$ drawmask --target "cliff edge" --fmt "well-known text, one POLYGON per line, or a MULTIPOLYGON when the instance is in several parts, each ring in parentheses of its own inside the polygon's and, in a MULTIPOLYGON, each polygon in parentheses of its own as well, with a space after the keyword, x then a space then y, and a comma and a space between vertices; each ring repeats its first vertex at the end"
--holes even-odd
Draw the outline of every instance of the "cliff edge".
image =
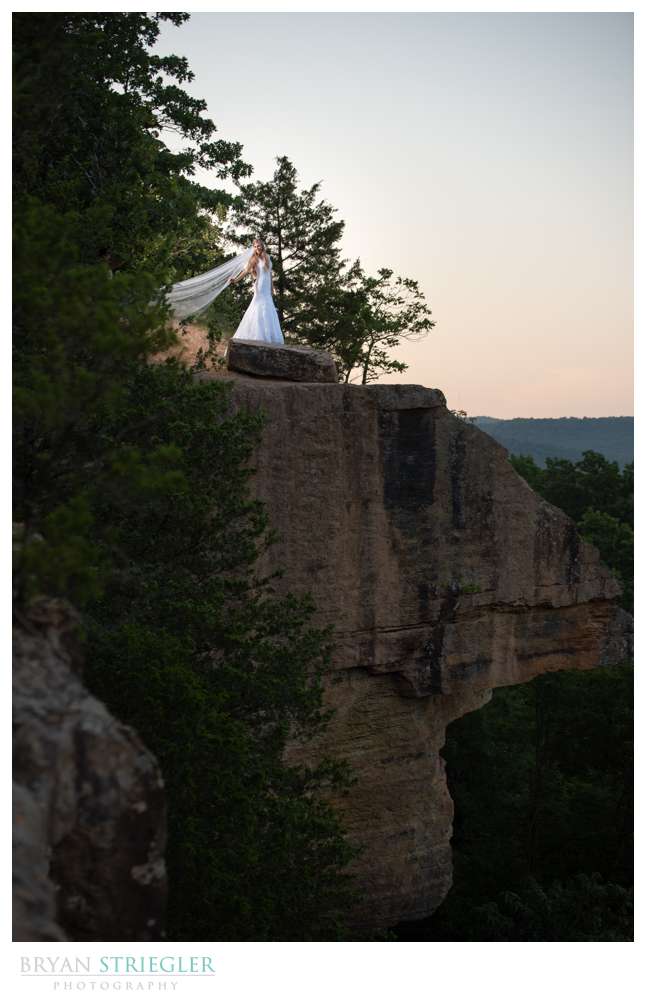
POLYGON ((322 744, 314 748, 291 747, 294 760, 327 750, 350 761, 358 781, 350 794, 337 802, 351 836, 366 846, 355 868, 363 898, 355 923, 368 929, 426 917, 442 902, 451 885, 452 810, 441 752, 448 723, 486 703, 494 687, 524 682, 548 671, 591 668, 620 661, 629 650, 631 618, 613 603, 621 588, 566 514, 542 500, 513 470, 505 449, 476 427, 452 415, 440 390, 411 385, 356 386, 273 379, 264 357, 266 378, 231 371, 233 406, 265 412, 264 438, 254 460, 256 494, 265 504, 279 540, 265 557, 264 570, 283 568, 282 589, 311 592, 318 608, 317 624, 334 626, 336 638, 333 667, 326 679, 326 700, 336 711, 322 744))

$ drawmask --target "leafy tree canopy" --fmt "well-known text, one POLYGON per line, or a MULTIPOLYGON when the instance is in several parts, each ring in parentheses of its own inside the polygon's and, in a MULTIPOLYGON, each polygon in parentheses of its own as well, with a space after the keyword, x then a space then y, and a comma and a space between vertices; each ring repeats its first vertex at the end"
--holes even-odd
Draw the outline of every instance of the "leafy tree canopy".
POLYGON ((357 259, 329 294, 329 306, 324 321, 314 328, 312 340, 331 351, 336 359, 340 377, 344 382, 357 381, 363 384, 377 381, 382 374, 403 373, 409 367, 394 358, 391 353, 403 340, 413 341, 423 339, 435 325, 418 282, 412 279, 395 276, 391 269, 381 267, 376 276, 367 276, 357 259))
POLYGON ((238 144, 211 141, 216 126, 202 115, 205 106, 180 88, 192 76, 184 60, 150 54, 164 16, 179 25, 187 15, 93 14, 15 15, 16 90, 14 311, 16 588, 18 608, 37 593, 68 598, 84 611, 87 683, 123 721, 135 727, 161 763, 169 803, 169 936, 176 940, 336 938, 349 900, 345 864, 354 855, 322 793, 347 786, 344 766, 325 760, 318 768, 290 767, 284 763, 285 743, 296 735, 306 740, 325 724, 320 679, 331 638, 312 627, 308 599, 275 596, 271 581, 256 578, 257 554, 272 540, 263 510, 248 494, 249 460, 260 433, 259 418, 232 410, 223 384, 198 380, 176 361, 154 366, 148 359, 173 343, 164 309, 150 304, 161 281, 176 276, 180 249, 189 271, 218 235, 217 209, 227 198, 193 183, 191 175, 197 163, 234 178, 245 174, 238 144), (173 129, 185 147, 174 153, 162 140, 173 129))
POLYGON ((232 200, 223 190, 205 188, 191 179, 198 165, 213 170, 218 178, 248 176, 251 168, 241 160, 241 144, 216 138, 216 125, 204 115, 206 103, 189 95, 181 86, 194 78, 184 57, 155 55, 151 50, 158 37, 162 20, 181 26, 188 14, 35 13, 14 15, 14 166, 16 211, 22 211, 22 198, 35 198, 77 218, 76 238, 83 262, 105 259, 112 267, 145 268, 170 281, 208 263, 201 241, 208 232, 209 216, 232 200), (172 150, 168 142, 172 136, 178 148, 172 150))

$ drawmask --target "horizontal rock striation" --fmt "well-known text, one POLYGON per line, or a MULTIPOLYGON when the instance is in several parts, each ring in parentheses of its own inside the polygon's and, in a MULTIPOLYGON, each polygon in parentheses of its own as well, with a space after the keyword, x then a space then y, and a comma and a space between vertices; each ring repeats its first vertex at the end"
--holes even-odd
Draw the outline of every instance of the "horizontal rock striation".
POLYGON ((41 599, 33 603, 14 629, 14 867, 13 941, 153 941, 162 938, 167 876, 164 861, 166 822, 163 781, 156 761, 132 729, 120 723, 84 687, 80 674, 82 665, 76 638, 78 623, 75 613, 64 601, 41 599))
POLYGON ((281 588, 314 594, 320 624, 336 627, 336 653, 326 684, 327 702, 337 711, 321 745, 290 748, 295 760, 330 751, 349 760, 358 779, 351 793, 337 803, 352 836, 367 847, 355 867, 363 898, 355 920, 360 927, 384 927, 429 915, 443 900, 451 884, 450 844, 452 812, 440 750, 448 723, 487 702, 493 687, 521 683, 547 671, 588 668, 619 661, 628 651, 630 618, 613 603, 620 587, 593 547, 579 538, 574 525, 562 512, 540 499, 514 471, 503 448, 473 425, 450 414, 440 391, 416 386, 369 386, 298 384, 234 376, 233 405, 266 413, 265 435, 254 459, 256 495, 265 503, 280 540, 267 554, 264 569, 284 568, 281 588))

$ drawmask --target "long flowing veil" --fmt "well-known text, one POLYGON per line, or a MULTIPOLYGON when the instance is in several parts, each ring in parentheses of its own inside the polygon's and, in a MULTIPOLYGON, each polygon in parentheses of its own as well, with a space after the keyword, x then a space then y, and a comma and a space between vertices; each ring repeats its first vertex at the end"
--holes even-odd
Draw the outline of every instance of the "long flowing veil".
POLYGON ((165 300, 170 304, 174 318, 178 320, 182 320, 205 309, 226 287, 230 279, 240 272, 246 265, 253 253, 253 246, 220 265, 208 271, 176 283, 165 294, 165 300))

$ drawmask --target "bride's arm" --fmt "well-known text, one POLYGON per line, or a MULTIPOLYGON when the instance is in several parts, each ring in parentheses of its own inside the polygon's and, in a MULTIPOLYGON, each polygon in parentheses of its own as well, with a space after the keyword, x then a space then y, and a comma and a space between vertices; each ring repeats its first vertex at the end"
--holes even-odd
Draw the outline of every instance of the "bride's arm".
POLYGON ((246 275, 251 272, 251 267, 249 263, 246 266, 237 276, 230 278, 228 284, 234 284, 241 280, 246 275))

